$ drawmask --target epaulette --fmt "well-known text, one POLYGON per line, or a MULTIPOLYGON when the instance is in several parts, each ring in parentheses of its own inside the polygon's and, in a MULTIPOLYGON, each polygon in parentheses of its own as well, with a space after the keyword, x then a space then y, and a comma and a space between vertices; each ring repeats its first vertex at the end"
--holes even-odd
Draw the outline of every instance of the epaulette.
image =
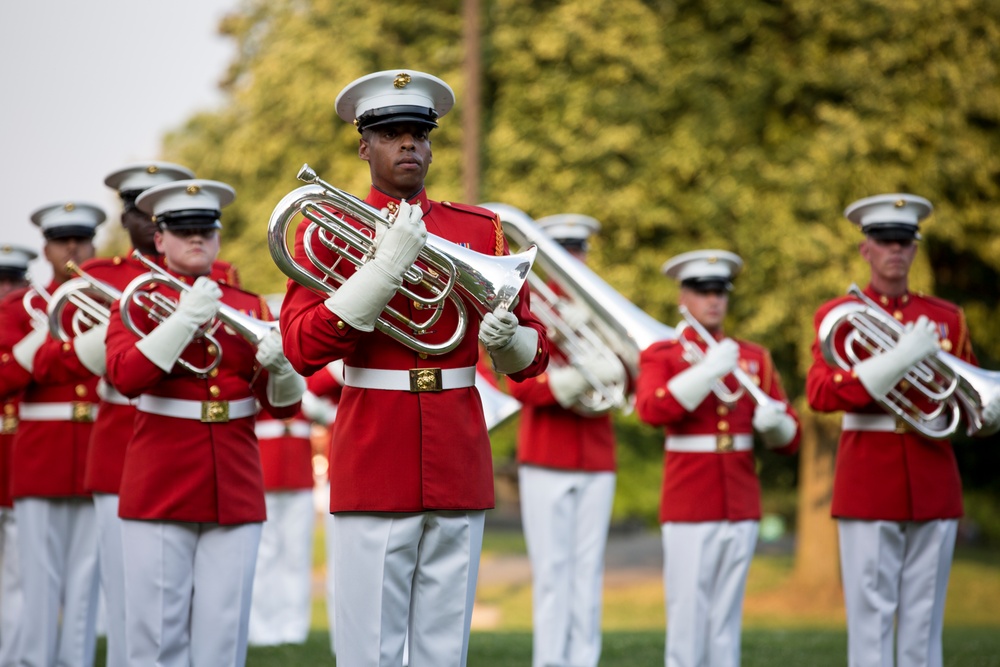
POLYGON ((925 294, 921 292, 917 292, 916 295, 920 298, 926 301, 931 305, 953 313, 958 313, 961 311, 961 307, 954 303, 945 299, 938 297, 925 294))

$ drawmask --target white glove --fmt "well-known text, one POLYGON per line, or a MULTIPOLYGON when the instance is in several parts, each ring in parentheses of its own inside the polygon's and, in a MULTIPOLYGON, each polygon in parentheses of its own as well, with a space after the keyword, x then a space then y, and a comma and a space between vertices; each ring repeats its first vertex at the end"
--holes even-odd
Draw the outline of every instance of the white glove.
POLYGON ((488 351, 492 352, 509 344, 519 327, 517 316, 499 307, 497 313, 489 312, 485 314, 481 322, 479 332, 479 339, 488 351))
POLYGON ((588 310, 582 307, 564 300, 558 304, 557 309, 558 314, 570 330, 577 331, 587 323, 590 319, 590 314, 588 310))
POLYGON ((288 364, 287 369, 282 371, 269 371, 268 382, 266 390, 268 401, 273 407, 283 407, 291 405, 300 401, 306 389, 306 381, 288 364))
POLYGON ((752 420, 753 429, 758 432, 767 447, 772 448, 783 447, 793 440, 797 431, 797 426, 794 419, 787 412, 786 406, 778 400, 756 407, 752 420))
POLYGON ((688 412, 694 411, 710 393, 715 382, 727 375, 737 366, 739 355, 739 345, 734 341, 728 338, 707 349, 703 359, 675 376, 667 383, 667 389, 688 412))
POLYGON ((41 345, 47 340, 49 332, 46 328, 39 326, 33 330, 12 347, 12 353, 16 361, 29 373, 33 371, 33 363, 34 357, 41 345))
POLYGON ((577 399, 591 387, 580 371, 570 365, 556 367, 551 365, 547 372, 550 390, 560 406, 567 409, 574 405, 577 399))
POLYGON ((262 366, 266 368, 272 373, 283 373, 292 368, 290 364, 283 352, 281 333, 277 330, 271 330, 258 346, 255 356, 256 361, 262 366))
POLYGON ((96 376, 101 377, 106 373, 106 348, 105 341, 108 324, 99 324, 73 338, 73 348, 81 364, 96 376))
POLYGON ((410 269, 426 242, 427 234, 420 207, 401 202, 396 219, 388 229, 378 225, 376 232, 374 257, 360 268, 338 288, 335 294, 325 301, 326 307, 336 314, 345 322, 357 330, 371 332, 379 316, 402 283, 402 277, 410 269))
POLYGON ((535 329, 518 325, 517 316, 499 307, 495 313, 486 313, 480 326, 479 338, 491 356, 494 369, 499 373, 509 375, 525 369, 531 364, 538 351, 538 333, 535 329))
POLYGON ((1000 396, 994 396, 983 408, 981 417, 983 425, 982 424, 981 434, 990 434, 996 432, 1000 423, 1000 396))
POLYGON ((321 425, 327 426, 333 423, 335 419, 337 411, 337 405, 325 397, 320 397, 314 394, 310 391, 306 389, 301 398, 301 409, 304 415, 312 421, 321 425))
POLYGON ((199 277, 190 290, 181 293, 177 309, 144 338, 136 344, 136 348, 155 365, 165 372, 170 372, 184 350, 192 340, 201 325, 209 321, 217 313, 222 295, 221 289, 217 283, 205 277, 199 277))
POLYGON ((883 399, 889 392, 906 374, 911 367, 939 350, 939 336, 936 324, 921 314, 916 322, 908 324, 892 349, 864 360, 855 365, 854 371, 858 378, 871 396, 876 399, 883 399))
POLYGON ((622 363, 614 356, 609 353, 605 354, 595 355, 593 359, 589 361, 588 367, 597 379, 606 386, 610 386, 624 383, 625 379, 625 369, 622 363))

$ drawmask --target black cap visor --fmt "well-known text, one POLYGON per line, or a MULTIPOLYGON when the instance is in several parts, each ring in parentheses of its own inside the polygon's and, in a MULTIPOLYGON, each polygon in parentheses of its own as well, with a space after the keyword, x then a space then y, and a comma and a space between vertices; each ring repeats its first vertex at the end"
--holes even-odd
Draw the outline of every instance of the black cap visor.
POLYGON ((438 127, 436 120, 438 116, 437 112, 432 108, 412 106, 392 106, 369 110, 357 118, 356 122, 359 132, 369 128, 404 122, 416 122, 432 128, 438 127))
POLYGON ((891 242, 896 241, 910 241, 919 240, 921 236, 917 232, 915 226, 905 225, 884 225, 874 225, 867 227, 864 231, 867 237, 877 241, 891 242))
POLYGON ((157 215, 155 219, 157 224, 162 230, 171 231, 198 230, 203 231, 217 230, 223 228, 219 219, 220 212, 216 210, 188 210, 184 211, 173 211, 157 215))
POLYGON ((44 237, 49 240, 60 240, 73 238, 91 240, 95 235, 95 228, 88 225, 60 225, 60 226, 48 228, 43 233, 44 237))
POLYGON ((686 279, 681 282, 681 286, 699 293, 727 293, 731 291, 733 286, 731 282, 719 277, 707 277, 705 278, 694 278, 686 279))

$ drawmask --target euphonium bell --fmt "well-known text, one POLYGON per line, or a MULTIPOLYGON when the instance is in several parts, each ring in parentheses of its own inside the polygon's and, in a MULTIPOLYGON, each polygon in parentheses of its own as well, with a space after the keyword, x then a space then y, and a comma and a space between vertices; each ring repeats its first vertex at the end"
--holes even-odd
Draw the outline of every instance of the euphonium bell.
MULTIPOLYGON (((478 253, 429 233, 426 245, 418 257, 419 262, 404 277, 404 285, 396 292, 415 302, 421 310, 430 313, 425 320, 416 321, 387 306, 375 324, 376 329, 415 351, 434 355, 446 353, 456 348, 464 338, 468 323, 467 305, 482 315, 500 308, 509 309, 529 273, 535 257, 535 248, 530 248, 516 255, 495 256, 478 253), (440 319, 445 303, 456 308, 458 323, 455 330, 443 343, 432 344, 420 339, 440 319), (423 286, 432 296, 413 291, 406 284, 423 286)), ((373 256, 376 225, 391 225, 393 221, 365 202, 321 180, 307 165, 303 165, 297 178, 311 184, 294 189, 278 203, 271 216, 268 229, 268 244, 273 259, 282 272, 297 283, 321 293, 332 295, 347 278, 336 270, 340 259, 359 267, 373 256), (319 278, 310 268, 297 264, 287 245, 288 228, 303 215, 309 222, 302 239, 311 267, 324 276, 319 278), (337 259, 328 267, 317 255, 317 243, 334 254, 337 259), (350 218, 360 223, 360 228, 344 219, 350 218)))

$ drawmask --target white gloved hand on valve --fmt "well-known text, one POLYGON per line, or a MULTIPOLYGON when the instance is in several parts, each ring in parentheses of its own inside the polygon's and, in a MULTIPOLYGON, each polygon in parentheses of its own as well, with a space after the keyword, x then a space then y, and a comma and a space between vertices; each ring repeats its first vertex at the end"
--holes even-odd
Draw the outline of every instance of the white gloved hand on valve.
POLYGON ((259 342, 255 357, 258 363, 269 371, 267 390, 268 402, 275 407, 284 407, 300 401, 306 389, 306 382, 293 368, 285 356, 283 350, 281 336, 279 330, 273 329, 259 342))
POLYGON ((715 382, 736 368, 739 357, 739 345, 731 339, 727 338, 706 350, 703 359, 671 378, 667 384, 667 389, 688 412, 694 411, 710 393, 715 382))
POLYGON ((380 314, 402 284, 403 276, 415 262, 427 239, 426 228, 422 220, 423 212, 419 205, 411 205, 404 201, 400 203, 396 218, 390 227, 377 226, 374 244, 375 248, 374 256, 345 281, 325 303, 326 307, 355 329, 367 332, 373 331, 380 314))
POLYGON ((578 369, 571 365, 561 366, 555 366, 551 365, 547 372, 550 391, 560 406, 567 409, 574 405, 579 397, 587 391, 591 386, 578 369))
POLYGON ((291 369, 291 365, 283 351, 281 334, 278 330, 272 329, 261 341, 258 345, 255 357, 256 361, 270 372, 286 372, 291 369))
POLYGON ((793 439, 797 431, 797 425, 794 419, 787 413, 787 409, 784 403, 776 400, 756 407, 752 419, 752 424, 755 431, 759 433, 766 446, 770 448, 778 448, 789 444, 793 439))
POLYGON ((106 348, 105 339, 108 328, 108 324, 99 324, 75 336, 73 340, 73 349, 81 364, 96 376, 101 377, 106 373, 106 348))
POLYGON ((914 322, 907 324, 893 348, 864 360, 855 365, 853 371, 871 396, 876 399, 883 399, 889 392, 906 374, 913 365, 927 358, 939 349, 939 334, 936 324, 922 315, 914 322))
POLYGON ((491 356, 494 368, 497 372, 508 375, 525 369, 530 365, 538 350, 538 334, 535 329, 519 325, 516 315, 498 307, 496 311, 486 313, 481 322, 479 332, 479 339, 491 356))
POLYGON ((157 367, 169 373, 200 327, 211 320, 218 312, 222 296, 222 291, 218 284, 210 279, 203 276, 197 279, 190 289, 181 293, 176 310, 144 338, 136 343, 136 348, 157 367))

